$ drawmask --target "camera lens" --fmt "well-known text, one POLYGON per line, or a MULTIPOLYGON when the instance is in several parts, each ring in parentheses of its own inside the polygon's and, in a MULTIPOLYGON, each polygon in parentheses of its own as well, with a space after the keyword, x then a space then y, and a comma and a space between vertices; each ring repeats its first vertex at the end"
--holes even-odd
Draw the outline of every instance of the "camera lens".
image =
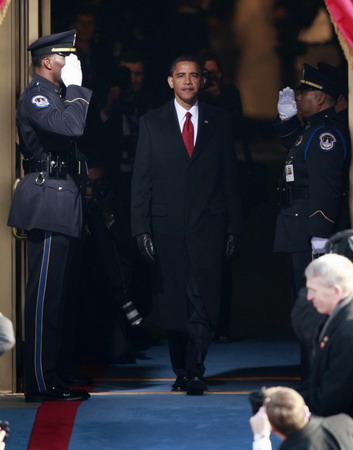
POLYGON ((130 325, 135 327, 140 325, 142 323, 143 319, 141 315, 137 309, 136 308, 132 301, 129 301, 122 305, 122 308, 130 325))

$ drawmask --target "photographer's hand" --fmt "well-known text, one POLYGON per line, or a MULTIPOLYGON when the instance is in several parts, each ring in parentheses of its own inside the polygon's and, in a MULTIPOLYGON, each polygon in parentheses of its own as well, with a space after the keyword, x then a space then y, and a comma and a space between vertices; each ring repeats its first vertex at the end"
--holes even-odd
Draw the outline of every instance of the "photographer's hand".
POLYGON ((260 450, 271 450, 271 442, 269 438, 271 431, 271 425, 268 419, 265 408, 263 405, 256 414, 250 418, 250 423, 251 427, 254 437, 253 449, 260 450))
POLYGON ((0 433, 0 450, 4 450, 5 448, 5 444, 4 440, 6 436, 6 432, 5 430, 1 430, 0 433))

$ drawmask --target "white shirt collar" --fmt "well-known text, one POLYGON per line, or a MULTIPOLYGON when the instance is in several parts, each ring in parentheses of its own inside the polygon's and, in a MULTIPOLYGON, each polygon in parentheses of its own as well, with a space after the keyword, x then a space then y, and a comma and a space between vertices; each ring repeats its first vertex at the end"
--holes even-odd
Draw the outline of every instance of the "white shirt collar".
POLYGON ((198 101, 189 109, 191 110, 187 110, 184 108, 174 99, 174 103, 176 110, 180 127, 183 123, 185 119, 185 116, 186 112, 191 112, 189 113, 193 116, 192 117, 191 119, 195 127, 195 122, 197 125, 198 115, 198 101))

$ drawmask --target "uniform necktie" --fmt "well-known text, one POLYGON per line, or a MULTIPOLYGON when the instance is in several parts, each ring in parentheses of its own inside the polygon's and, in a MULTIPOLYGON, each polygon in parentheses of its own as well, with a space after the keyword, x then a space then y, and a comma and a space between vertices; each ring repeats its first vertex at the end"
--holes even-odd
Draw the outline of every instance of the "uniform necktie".
POLYGON ((187 112, 185 116, 186 118, 183 128, 182 133, 183 140, 188 154, 191 158, 193 150, 194 146, 194 129, 193 124, 191 120, 191 116, 192 116, 190 112, 187 112))

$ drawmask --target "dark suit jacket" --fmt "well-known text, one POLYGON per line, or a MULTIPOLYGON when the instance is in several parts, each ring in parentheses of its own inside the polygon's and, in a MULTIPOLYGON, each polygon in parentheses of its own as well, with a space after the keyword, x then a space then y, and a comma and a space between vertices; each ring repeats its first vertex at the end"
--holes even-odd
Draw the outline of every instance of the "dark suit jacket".
POLYGON ((283 442, 279 448, 281 450, 351 450, 353 447, 353 419, 344 414, 337 415, 325 418, 312 417, 307 425, 301 430, 292 434, 283 442))
MULTIPOLYGON (((83 134, 90 98, 92 92, 86 88, 74 85, 70 85, 66 90, 66 97, 62 96, 59 88, 43 77, 36 75, 31 83, 23 93, 20 98, 17 110, 16 120, 19 137, 19 145, 21 153, 30 161, 45 161, 50 157, 53 161, 59 155, 64 162, 68 158, 75 159, 73 152, 75 140, 83 134)), ((78 186, 78 180, 74 177, 67 175, 66 179, 49 179, 45 173, 45 182, 41 185, 35 183, 38 173, 29 173, 19 183, 14 194, 8 221, 8 225, 27 230, 37 229, 56 232, 75 237, 80 236, 82 224, 81 197, 78 186)))
POLYGON ((239 234, 241 214, 237 180, 235 155, 232 142, 230 120, 228 112, 200 103, 199 108, 198 134, 193 156, 189 157, 184 146, 173 100, 164 106, 142 117, 140 124, 138 142, 132 184, 132 232, 134 236, 144 233, 152 233, 158 257, 158 263, 155 281, 155 296, 160 306, 161 322, 165 328, 183 330, 187 317, 186 284, 190 273, 198 284, 201 296, 211 321, 217 322, 220 292, 221 267, 226 233, 239 234))
POLYGON ((322 327, 328 316, 324 314, 320 314, 315 308, 311 302, 307 300, 307 289, 306 287, 299 290, 295 303, 291 312, 291 321, 294 333, 302 345, 303 345, 308 349, 310 364, 312 360, 313 351, 316 350, 317 344, 316 340, 318 339, 320 329, 322 327))
POLYGON ((317 344, 315 355, 309 377, 306 383, 302 387, 301 392, 310 410, 314 413, 321 416, 327 416, 340 413, 346 413, 353 416, 353 343, 353 301, 350 301, 347 305, 340 310, 329 325, 321 342, 317 344))

